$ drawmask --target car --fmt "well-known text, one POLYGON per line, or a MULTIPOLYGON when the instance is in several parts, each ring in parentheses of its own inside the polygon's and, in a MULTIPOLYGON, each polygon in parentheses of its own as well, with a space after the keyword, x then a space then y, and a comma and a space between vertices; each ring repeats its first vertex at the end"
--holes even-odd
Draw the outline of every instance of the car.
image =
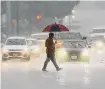
POLYGON ((94 30, 90 33, 93 35, 102 35, 102 32, 104 36, 105 34, 105 26, 99 26, 101 27, 96 27, 92 29, 94 30))
POLYGON ((41 53, 46 51, 45 45, 45 41, 48 37, 49 32, 43 32, 39 33, 31 34, 30 38, 33 39, 35 39, 40 42, 40 51, 41 53))
MULTIPOLYGON (((41 42, 41 43, 40 47, 42 52, 45 52, 45 41, 48 37, 50 32, 40 32, 42 33, 31 34, 31 38, 30 36, 31 39, 35 39, 41 42)), ((58 32, 53 32, 55 36, 55 37, 57 40, 56 48, 57 47, 58 49, 61 45, 61 40, 58 39, 58 32)))
POLYGON ((89 62, 89 51, 85 40, 78 40, 75 39, 71 40, 64 40, 62 44, 62 48, 57 49, 56 52, 56 56, 59 61, 70 61, 85 62, 89 62))
POLYGON ((93 32, 92 30, 91 34, 89 34, 89 36, 87 40, 88 40, 88 44, 90 48, 94 48, 95 50, 99 50, 104 48, 105 44, 105 27, 96 27, 98 28, 93 28, 93 32))
POLYGON ((104 37, 93 37, 89 38, 89 36, 87 40, 88 40, 88 48, 89 48, 91 53, 100 53, 101 52, 102 53, 104 51, 105 47, 105 39, 102 38, 104 37))
POLYGON ((30 49, 32 55, 40 55, 40 48, 41 42, 35 39, 33 39, 29 38, 28 40, 27 38, 27 42, 29 46, 29 50, 30 49))
POLYGON ((90 37, 92 41, 100 40, 103 39, 101 40, 105 39, 105 27, 100 27, 96 28, 93 28, 93 31, 89 34, 89 38, 90 37))
POLYGON ((81 37, 83 36, 79 33, 81 32, 71 32, 67 31, 69 32, 59 32, 57 33, 58 45, 60 49, 62 46, 62 42, 66 40, 85 40, 85 42, 87 38, 85 37, 81 37))
POLYGON ((30 60, 30 53, 27 42, 25 37, 8 37, 3 47, 2 54, 2 60, 5 61, 12 58, 19 58, 24 59, 28 61, 30 60))
POLYGON ((29 38, 39 40, 41 41, 44 41, 48 38, 49 32, 43 32, 39 33, 31 34, 31 37, 29 38))

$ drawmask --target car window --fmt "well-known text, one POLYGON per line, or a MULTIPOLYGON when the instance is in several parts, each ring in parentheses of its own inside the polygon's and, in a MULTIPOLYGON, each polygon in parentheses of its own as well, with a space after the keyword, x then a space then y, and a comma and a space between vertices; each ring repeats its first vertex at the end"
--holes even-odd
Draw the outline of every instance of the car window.
POLYGON ((63 43, 63 47, 70 48, 82 48, 86 47, 86 43, 83 41, 64 41, 63 43))
POLYGON ((81 35, 78 33, 60 33, 59 35, 59 39, 82 39, 81 35))
POLYGON ((26 45, 26 43, 25 39, 8 39, 6 43, 6 45, 26 45))
POLYGON ((95 29, 94 28, 93 33, 105 33, 105 29, 95 29))
POLYGON ((27 40, 28 45, 37 45, 41 42, 35 40, 27 40))

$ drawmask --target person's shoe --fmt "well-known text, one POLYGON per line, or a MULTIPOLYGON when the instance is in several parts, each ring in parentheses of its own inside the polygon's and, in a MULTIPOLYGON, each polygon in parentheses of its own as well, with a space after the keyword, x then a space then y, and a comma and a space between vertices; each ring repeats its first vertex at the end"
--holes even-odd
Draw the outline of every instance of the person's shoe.
POLYGON ((59 71, 63 69, 64 68, 58 68, 57 71, 59 71))
POLYGON ((42 71, 47 72, 49 72, 45 69, 42 69, 42 71))

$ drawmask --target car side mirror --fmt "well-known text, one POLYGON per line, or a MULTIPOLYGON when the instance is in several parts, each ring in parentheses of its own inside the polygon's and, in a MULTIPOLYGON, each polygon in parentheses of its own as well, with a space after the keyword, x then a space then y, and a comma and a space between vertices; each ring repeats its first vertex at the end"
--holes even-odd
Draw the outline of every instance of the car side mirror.
POLYGON ((88 37, 83 37, 82 40, 86 40, 87 38, 88 37))

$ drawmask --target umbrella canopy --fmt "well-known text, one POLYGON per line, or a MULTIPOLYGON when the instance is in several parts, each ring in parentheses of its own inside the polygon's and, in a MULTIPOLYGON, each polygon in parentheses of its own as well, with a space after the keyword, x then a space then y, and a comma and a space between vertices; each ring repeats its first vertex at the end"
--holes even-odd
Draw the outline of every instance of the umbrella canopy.
POLYGON ((45 27, 46 28, 42 31, 45 32, 60 32, 65 31, 69 31, 68 28, 67 29, 64 25, 58 24, 54 23, 56 24, 47 25, 49 26, 45 27))

